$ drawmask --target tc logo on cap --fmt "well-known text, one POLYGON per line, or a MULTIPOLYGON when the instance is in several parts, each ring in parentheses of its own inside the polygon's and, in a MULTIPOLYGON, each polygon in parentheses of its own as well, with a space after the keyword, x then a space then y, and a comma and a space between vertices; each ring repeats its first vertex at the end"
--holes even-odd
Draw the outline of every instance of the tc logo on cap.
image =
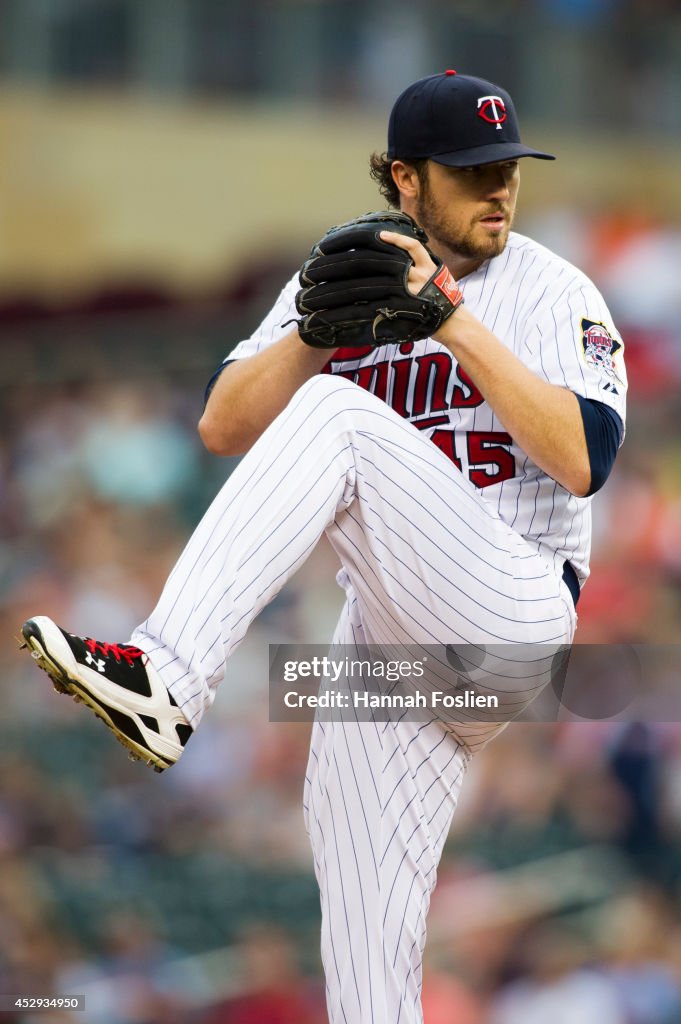
POLYGON ((478 115, 487 122, 496 125, 497 130, 500 130, 502 123, 506 120, 507 116, 505 104, 499 96, 490 95, 481 97, 477 100, 478 115))

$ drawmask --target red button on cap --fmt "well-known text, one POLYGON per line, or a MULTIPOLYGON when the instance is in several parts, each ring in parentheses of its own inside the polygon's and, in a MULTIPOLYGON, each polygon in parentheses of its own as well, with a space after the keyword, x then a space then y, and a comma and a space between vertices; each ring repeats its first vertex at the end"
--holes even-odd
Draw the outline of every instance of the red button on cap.
POLYGON ((445 72, 446 75, 456 75, 457 73, 456 71, 451 69, 447 69, 445 72))

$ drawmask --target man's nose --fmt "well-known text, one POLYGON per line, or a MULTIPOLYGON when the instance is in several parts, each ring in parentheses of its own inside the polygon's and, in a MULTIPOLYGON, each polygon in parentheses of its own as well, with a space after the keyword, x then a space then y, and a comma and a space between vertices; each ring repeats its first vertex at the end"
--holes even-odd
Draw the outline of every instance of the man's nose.
POLYGON ((508 200, 510 197, 510 186, 508 176, 501 168, 490 168, 489 178, 486 183, 486 197, 498 200, 508 200))

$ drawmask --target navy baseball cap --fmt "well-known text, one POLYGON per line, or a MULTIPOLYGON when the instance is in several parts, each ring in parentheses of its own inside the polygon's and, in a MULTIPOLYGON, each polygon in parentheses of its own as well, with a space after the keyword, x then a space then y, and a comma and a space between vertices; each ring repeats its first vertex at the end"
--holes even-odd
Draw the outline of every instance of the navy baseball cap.
POLYGON ((390 115, 388 131, 388 159, 429 158, 440 164, 457 167, 480 165, 526 157, 553 160, 555 156, 528 147, 521 143, 517 117, 510 95, 500 87, 483 79, 457 74, 453 69, 418 80, 408 87, 396 100, 390 115))

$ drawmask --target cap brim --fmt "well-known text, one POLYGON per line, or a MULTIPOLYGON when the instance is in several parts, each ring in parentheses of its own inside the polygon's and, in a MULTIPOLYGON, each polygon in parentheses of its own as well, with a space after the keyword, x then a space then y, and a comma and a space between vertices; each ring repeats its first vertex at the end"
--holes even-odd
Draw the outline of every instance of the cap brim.
POLYGON ((488 145, 455 152, 431 155, 430 159, 443 165, 456 167, 477 166, 517 159, 523 157, 530 157, 548 160, 557 159, 554 155, 532 149, 519 143, 500 143, 496 145, 488 145))

